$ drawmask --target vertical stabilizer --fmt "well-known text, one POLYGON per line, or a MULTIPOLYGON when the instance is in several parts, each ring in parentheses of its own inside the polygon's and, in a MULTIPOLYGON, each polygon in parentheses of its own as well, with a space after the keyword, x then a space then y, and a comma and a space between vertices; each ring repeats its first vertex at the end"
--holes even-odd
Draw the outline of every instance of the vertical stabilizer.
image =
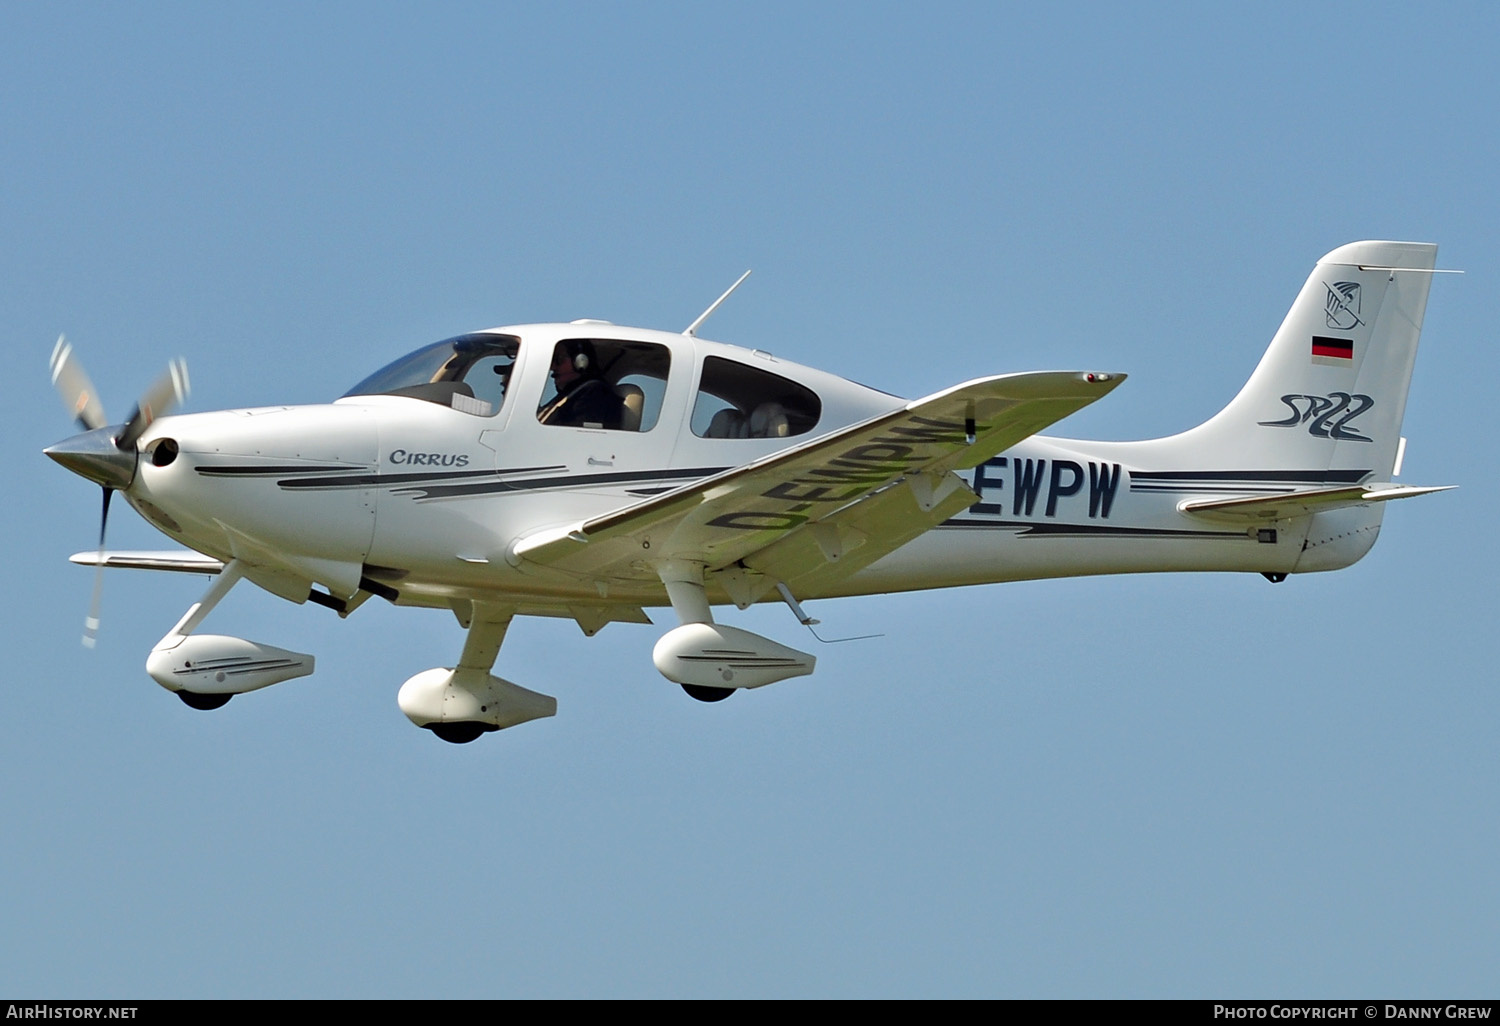
POLYGON ((1368 241, 1344 245, 1319 260, 1250 380, 1228 406, 1204 424, 1171 440, 1187 444, 1224 467, 1368 470, 1377 481, 1390 479, 1399 445, 1400 428, 1437 251, 1436 244, 1368 241))

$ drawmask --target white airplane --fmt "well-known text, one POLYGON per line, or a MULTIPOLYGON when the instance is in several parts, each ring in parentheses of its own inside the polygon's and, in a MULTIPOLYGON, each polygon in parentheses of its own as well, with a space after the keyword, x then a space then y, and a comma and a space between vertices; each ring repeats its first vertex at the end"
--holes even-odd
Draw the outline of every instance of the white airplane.
MULTIPOLYGON (((590 637, 609 622, 649 623, 645 608, 669 606, 678 622, 653 649, 657 670, 704 702, 814 671, 815 657, 716 620, 713 607, 783 599, 803 624, 808 599, 1066 576, 1163 571, 1253 571, 1271 579, 1350 566, 1374 545, 1386 501, 1442 489, 1396 485, 1404 445, 1400 427, 1437 249, 1432 244, 1363 241, 1338 248, 1318 262, 1248 383, 1217 416, 1174 437, 1124 443, 1041 437, 1036 433, 1113 390, 1125 375, 1094 372, 1018 373, 979 378, 912 402, 754 350, 699 339, 695 332, 728 292, 681 334, 629 328, 593 320, 496 328, 434 343, 386 365, 331 404, 161 416, 187 392, 186 368, 175 362, 123 425, 109 426, 93 387, 63 339, 52 354, 52 379, 86 432, 45 450, 50 457, 105 489, 99 551, 72 556, 77 563, 216 574, 209 589, 149 653, 147 673, 195 709, 218 708, 235 695, 313 672, 313 657, 229 636, 195 633, 206 616, 241 578, 295 603, 314 602, 347 616, 373 595, 397 604, 451 609, 468 634, 456 667, 424 670, 402 684, 397 702, 412 722, 455 744, 555 712, 556 701, 490 673, 514 616, 571 617, 590 637), (113 492, 189 552, 107 552, 102 537, 113 492)), ((97 629, 99 570, 85 640, 97 629)))

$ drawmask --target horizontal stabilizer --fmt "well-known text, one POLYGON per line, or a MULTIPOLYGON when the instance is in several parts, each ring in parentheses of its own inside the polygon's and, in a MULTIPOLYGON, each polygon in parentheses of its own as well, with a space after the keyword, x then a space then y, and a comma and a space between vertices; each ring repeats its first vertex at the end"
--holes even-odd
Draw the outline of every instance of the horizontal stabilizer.
POLYGON ((220 560, 186 549, 165 551, 90 551, 77 553, 69 557, 70 562, 80 565, 212 574, 220 574, 224 565, 220 560))
POLYGON ((1457 486, 1403 486, 1387 484, 1301 490, 1272 496, 1258 496, 1230 499, 1185 501, 1178 506, 1182 512, 1211 520, 1241 523, 1291 519, 1329 510, 1427 494, 1448 490, 1457 486))

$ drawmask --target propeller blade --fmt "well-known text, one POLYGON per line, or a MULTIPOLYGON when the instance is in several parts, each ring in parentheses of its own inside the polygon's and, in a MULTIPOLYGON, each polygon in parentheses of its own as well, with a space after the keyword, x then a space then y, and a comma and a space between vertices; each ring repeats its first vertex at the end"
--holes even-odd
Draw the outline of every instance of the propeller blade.
POLYGON ((105 534, 110 503, 114 489, 107 486, 102 488, 103 496, 99 542, 99 553, 88 615, 85 621, 85 628, 82 640, 83 645, 88 648, 95 647, 100 622, 105 546, 105 534))
POLYGON ((59 336, 50 360, 51 378, 65 405, 87 432, 98 432, 97 436, 86 434, 49 448, 46 453, 76 472, 102 484, 102 502, 96 572, 82 639, 84 647, 94 648, 99 632, 107 522, 113 492, 130 485, 138 457, 135 446, 143 432, 157 419, 185 399, 190 386, 185 362, 180 359, 170 361, 164 374, 146 390, 118 435, 110 438, 110 432, 102 431, 108 423, 96 389, 64 337, 59 336))
POLYGON ((73 348, 61 334, 53 351, 50 362, 52 383, 59 393, 70 414, 87 430, 94 430, 107 424, 107 418, 92 382, 73 353, 73 348))
POLYGON ((186 364, 182 359, 170 361, 167 369, 161 377, 149 387, 136 406, 116 442, 116 446, 123 451, 132 451, 137 440, 156 418, 165 414, 187 397, 190 388, 186 364))

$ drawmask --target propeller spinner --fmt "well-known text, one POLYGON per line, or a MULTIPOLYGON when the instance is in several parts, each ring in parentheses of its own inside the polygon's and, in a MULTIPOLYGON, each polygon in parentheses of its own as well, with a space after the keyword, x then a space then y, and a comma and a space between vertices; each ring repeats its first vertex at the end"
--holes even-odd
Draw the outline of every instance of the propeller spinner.
POLYGON ((134 480, 139 456, 136 443, 153 421, 184 400, 190 385, 184 360, 172 360, 164 373, 147 389, 125 423, 110 427, 97 391, 64 337, 60 336, 51 357, 51 379, 64 403, 85 432, 44 449, 45 454, 68 469, 100 485, 103 492, 99 538, 99 553, 89 613, 86 619, 83 645, 93 647, 98 632, 107 521, 112 493, 116 490, 127 490, 134 480))

